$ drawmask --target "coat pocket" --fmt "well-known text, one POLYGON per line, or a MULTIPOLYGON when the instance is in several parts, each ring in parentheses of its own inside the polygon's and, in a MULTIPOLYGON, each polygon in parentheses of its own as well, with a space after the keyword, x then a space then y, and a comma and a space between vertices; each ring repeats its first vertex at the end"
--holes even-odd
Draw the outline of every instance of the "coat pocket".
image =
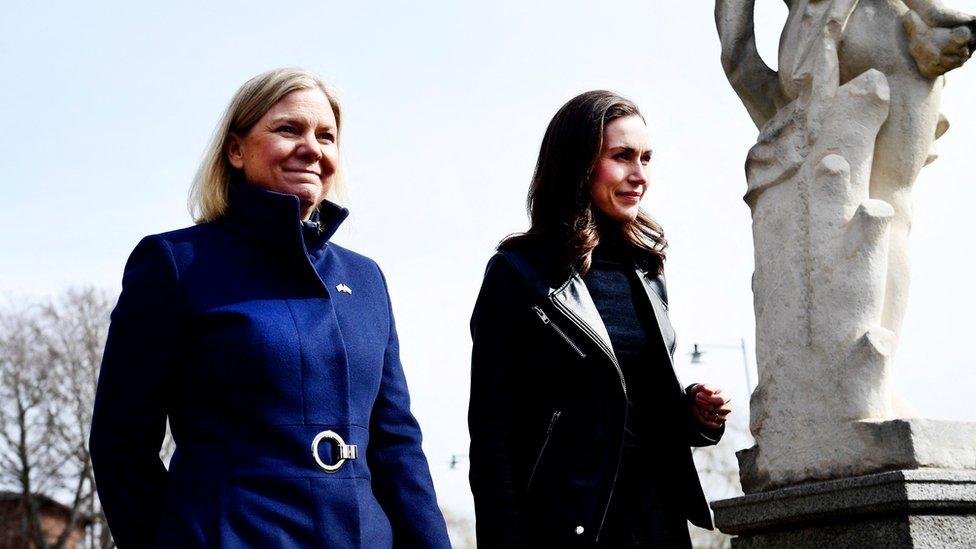
POLYGON ((179 547, 189 549, 213 547, 218 539, 216 523, 218 487, 214 484, 200 481, 182 480, 176 481, 171 474, 168 480, 167 492, 162 506, 157 534, 153 546, 159 548, 179 547))
POLYGON ((553 431, 562 413, 560 410, 554 411, 548 426, 544 440, 533 466, 527 483, 526 492, 528 492, 531 488, 537 472, 542 461, 547 448, 549 446, 553 431))

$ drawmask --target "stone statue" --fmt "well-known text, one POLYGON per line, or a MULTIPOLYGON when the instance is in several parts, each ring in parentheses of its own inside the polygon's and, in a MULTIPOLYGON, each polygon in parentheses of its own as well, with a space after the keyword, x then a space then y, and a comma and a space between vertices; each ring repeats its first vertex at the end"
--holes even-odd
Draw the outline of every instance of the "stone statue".
POLYGON ((946 8, 937 0, 786 0, 790 12, 780 40, 778 73, 766 66, 757 52, 753 29, 754 0, 716 0, 716 15, 725 72, 761 133, 746 162, 748 189, 744 199, 752 210, 756 268, 753 281, 760 383, 751 400, 751 428, 758 446, 740 453, 740 472, 746 492, 811 480, 837 478, 902 466, 976 466, 976 432, 970 424, 953 453, 934 448, 926 455, 919 438, 943 437, 943 425, 922 420, 892 421, 909 415, 890 390, 890 364, 896 348, 907 301, 909 277, 908 238, 911 222, 911 189, 921 167, 936 158, 932 146, 949 124, 938 111, 945 73, 964 64, 973 49, 976 18, 946 8))

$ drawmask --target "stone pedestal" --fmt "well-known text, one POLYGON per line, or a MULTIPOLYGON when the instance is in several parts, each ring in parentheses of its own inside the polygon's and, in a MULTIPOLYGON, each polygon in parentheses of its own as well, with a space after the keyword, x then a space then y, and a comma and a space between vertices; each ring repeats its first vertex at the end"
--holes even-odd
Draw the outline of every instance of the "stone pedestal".
POLYGON ((732 543, 733 549, 828 549, 908 548, 969 549, 976 547, 976 470, 916 469, 893 471, 843 479, 815 482, 713 502, 716 526, 723 532, 737 536, 732 543))
POLYGON ((746 495, 806 482, 855 477, 882 471, 916 469, 976 469, 976 422, 965 422, 919 418, 886 420, 863 420, 838 423, 818 435, 805 435, 808 441, 819 435, 822 443, 806 454, 793 450, 794 462, 785 463, 782 455, 760 460, 762 452, 770 452, 760 445, 737 452, 741 484, 746 495), (775 478, 770 476, 770 468, 760 466, 760 461, 782 464, 772 472, 777 473, 775 478))

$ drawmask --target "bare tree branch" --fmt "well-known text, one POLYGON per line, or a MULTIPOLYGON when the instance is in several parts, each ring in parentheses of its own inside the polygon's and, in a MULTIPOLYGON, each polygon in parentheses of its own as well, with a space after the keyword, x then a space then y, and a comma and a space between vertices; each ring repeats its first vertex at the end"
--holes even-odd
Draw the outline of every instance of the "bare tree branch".
POLYGON ((0 303, 0 488, 7 487, 21 494, 24 514, 20 536, 38 548, 63 548, 80 526, 92 525, 80 541, 87 547, 115 547, 97 500, 87 443, 101 354, 107 333, 111 303, 104 292, 90 287, 68 291, 44 303, 20 304, 0 303), (62 505, 67 514, 66 523, 60 531, 43 531, 42 509, 51 504, 49 498, 62 505))
MULTIPOLYGON (((745 423, 748 415, 747 411, 731 416, 726 426, 726 431, 719 445, 695 449, 694 457, 701 482, 708 501, 713 501, 742 495, 737 461, 734 451, 752 445, 752 438, 745 423)), ((717 530, 708 531, 689 524, 693 546, 697 549, 728 549, 731 545, 731 537, 717 530)))

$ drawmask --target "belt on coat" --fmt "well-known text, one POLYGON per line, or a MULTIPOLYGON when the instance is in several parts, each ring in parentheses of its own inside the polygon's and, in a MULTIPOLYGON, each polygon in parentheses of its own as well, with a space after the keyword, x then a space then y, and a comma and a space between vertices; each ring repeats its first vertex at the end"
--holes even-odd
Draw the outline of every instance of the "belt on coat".
POLYGON ((368 429, 355 425, 266 425, 247 427, 214 426, 207 428, 195 428, 187 432, 175 430, 174 437, 177 441, 177 448, 170 465, 170 471, 174 476, 185 479, 211 480, 215 478, 256 477, 299 478, 369 478, 369 471, 363 458, 368 442, 368 429))

